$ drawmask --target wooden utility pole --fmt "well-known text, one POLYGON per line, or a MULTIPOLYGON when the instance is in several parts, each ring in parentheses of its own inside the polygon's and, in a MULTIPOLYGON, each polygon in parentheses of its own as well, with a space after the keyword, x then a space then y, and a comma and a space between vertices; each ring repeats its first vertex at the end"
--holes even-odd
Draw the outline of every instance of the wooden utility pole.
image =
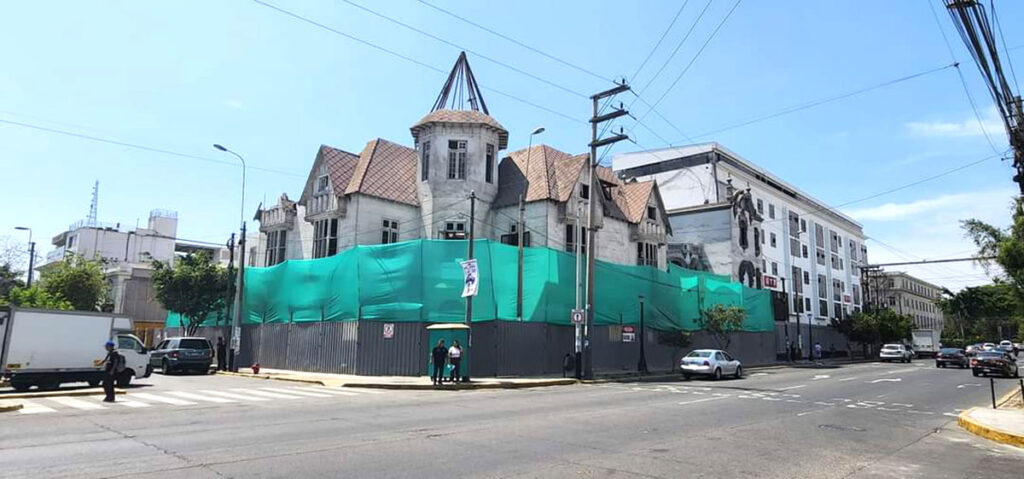
POLYGON ((519 214, 517 228, 517 247, 518 251, 517 262, 517 291, 516 318, 519 322, 523 320, 523 283, 524 261, 524 244, 525 216, 525 208, 524 195, 521 194, 519 198, 519 214))
POLYGON ((604 139, 598 139, 598 125, 622 116, 629 115, 628 111, 621 107, 603 115, 598 114, 600 100, 631 90, 624 80, 614 88, 592 95, 592 117, 590 121, 592 128, 592 138, 590 143, 589 172, 590 193, 588 198, 589 206, 589 212, 587 220, 588 247, 587 251, 586 310, 586 323, 583 333, 582 376, 587 379, 593 379, 593 360, 590 339, 594 329, 595 321, 594 298, 594 269, 597 247, 594 223, 597 212, 597 205, 594 198, 604 198, 597 175, 598 160, 597 155, 597 149, 602 146, 613 144, 620 141, 628 139, 627 135, 620 133, 604 139))
MULTIPOLYGON (((471 191, 470 198, 470 213, 469 230, 468 243, 467 260, 473 260, 474 250, 475 230, 474 226, 475 222, 475 202, 476 200, 475 191, 471 191)), ((465 325, 470 326, 472 314, 472 307, 473 295, 466 296, 466 308, 465 325)))

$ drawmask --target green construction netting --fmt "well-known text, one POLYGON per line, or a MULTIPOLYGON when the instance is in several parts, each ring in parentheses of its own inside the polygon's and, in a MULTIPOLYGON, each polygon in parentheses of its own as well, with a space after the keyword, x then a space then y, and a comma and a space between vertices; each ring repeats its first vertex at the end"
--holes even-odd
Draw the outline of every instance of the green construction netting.
MULTIPOLYGON (((463 275, 459 262, 466 258, 466 241, 417 240, 394 244, 355 247, 331 257, 314 260, 290 260, 272 267, 245 270, 245 320, 247 324, 284 322, 372 320, 390 321, 461 322, 465 317, 466 302, 462 297, 463 275)), ((595 268, 595 305, 597 325, 629 325, 638 323, 641 296, 644 302, 646 325, 663 330, 696 330, 700 310, 719 304, 743 306, 749 315, 743 326, 745 331, 772 331, 774 325, 769 291, 750 289, 723 276, 670 266, 667 271, 645 266, 630 266, 597 261, 595 268)), ((570 325, 570 311, 576 303, 575 277, 576 260, 573 254, 548 248, 525 248, 523 280, 523 321, 570 325)), ((517 247, 479 239, 474 246, 480 273, 479 291, 473 300, 473 321, 516 320, 517 272, 517 247)), ((174 313, 169 313, 167 326, 179 326, 180 318, 174 313)), ((216 318, 211 316, 203 325, 215 325, 216 318)))

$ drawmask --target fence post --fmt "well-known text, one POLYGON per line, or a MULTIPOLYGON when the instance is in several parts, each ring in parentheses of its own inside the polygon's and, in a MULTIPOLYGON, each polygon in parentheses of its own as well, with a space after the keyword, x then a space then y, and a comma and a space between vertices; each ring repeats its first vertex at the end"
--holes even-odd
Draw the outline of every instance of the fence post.
POLYGON ((995 394, 994 389, 994 380, 991 376, 990 378, 989 376, 990 382, 991 399, 992 403, 993 409, 997 409, 995 394))

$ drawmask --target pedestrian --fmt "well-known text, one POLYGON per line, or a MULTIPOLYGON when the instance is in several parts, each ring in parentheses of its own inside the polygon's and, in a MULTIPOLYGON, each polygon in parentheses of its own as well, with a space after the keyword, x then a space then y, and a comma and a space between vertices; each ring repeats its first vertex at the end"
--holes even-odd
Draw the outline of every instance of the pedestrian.
POLYGON ((222 336, 219 336, 216 344, 217 366, 217 371, 227 371, 227 361, 226 344, 222 336))
POLYGON ((432 350, 431 357, 431 361, 433 366, 433 370, 431 378, 434 385, 438 385, 442 382, 445 363, 448 352, 444 339, 440 339, 437 344, 432 350))
POLYGON ((822 348, 819 342, 815 342, 814 349, 814 355, 816 360, 821 360, 822 350, 822 348))
POLYGON ((450 381, 454 383, 459 382, 460 374, 460 367, 462 351, 460 344, 458 340, 454 340, 452 345, 448 351, 448 358, 453 369, 452 369, 450 381))
POLYGON ((115 402, 114 382, 119 369, 123 371, 124 367, 124 362, 123 358, 115 349, 115 344, 112 340, 108 340, 105 344, 107 354, 104 360, 104 370, 103 387, 105 395, 103 402, 115 402))

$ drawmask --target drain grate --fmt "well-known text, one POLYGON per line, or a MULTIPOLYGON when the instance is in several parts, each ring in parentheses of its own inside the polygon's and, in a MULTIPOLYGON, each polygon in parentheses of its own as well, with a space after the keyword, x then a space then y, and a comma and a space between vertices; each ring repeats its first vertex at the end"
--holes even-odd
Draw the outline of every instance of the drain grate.
POLYGON ((866 429, 854 426, 848 425, 827 424, 823 424, 818 426, 821 429, 826 430, 830 430, 846 432, 862 432, 866 431, 866 429))

